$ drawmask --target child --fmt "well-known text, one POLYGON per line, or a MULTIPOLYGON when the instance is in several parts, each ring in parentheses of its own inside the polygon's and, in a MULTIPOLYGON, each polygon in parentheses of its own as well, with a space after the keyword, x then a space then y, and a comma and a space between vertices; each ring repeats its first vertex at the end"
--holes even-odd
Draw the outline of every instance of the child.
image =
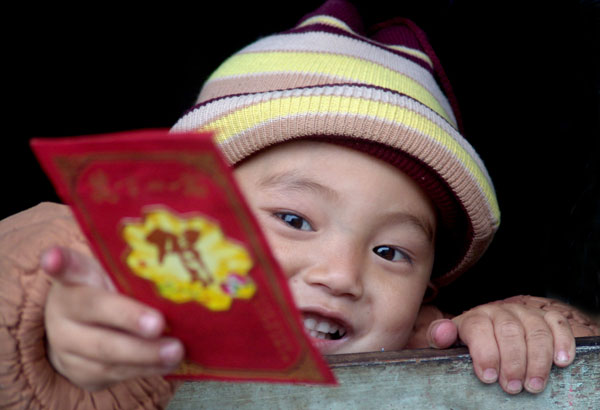
MULTIPOLYGON (((262 39, 229 58, 206 83, 196 105, 174 127, 174 131, 217 129, 221 150, 235 167, 235 175, 289 280, 290 288, 316 346, 326 354, 432 346, 444 348, 459 339, 469 346, 477 376, 485 383, 499 382, 504 390, 514 395, 524 388, 533 393, 543 391, 551 365, 566 366, 574 360, 574 336, 598 333, 596 328, 565 307, 538 298, 517 298, 481 306, 449 320, 432 307, 422 307, 424 297, 429 298, 476 262, 488 246, 499 224, 499 211, 490 177, 474 150, 460 135, 460 119, 450 86, 423 33, 409 21, 399 19, 378 27, 370 37, 363 36, 359 17, 348 2, 330 0, 288 32, 262 39)), ((118 294, 87 247, 68 210, 58 205, 43 205, 8 219, 0 225, 2 289, 2 346, 11 346, 2 369, 2 399, 14 404, 71 407, 76 403, 92 406, 164 406, 175 388, 159 376, 175 369, 185 352, 179 341, 161 336, 166 323, 159 312, 118 294), (42 269, 55 278, 52 284, 41 274, 42 269)))

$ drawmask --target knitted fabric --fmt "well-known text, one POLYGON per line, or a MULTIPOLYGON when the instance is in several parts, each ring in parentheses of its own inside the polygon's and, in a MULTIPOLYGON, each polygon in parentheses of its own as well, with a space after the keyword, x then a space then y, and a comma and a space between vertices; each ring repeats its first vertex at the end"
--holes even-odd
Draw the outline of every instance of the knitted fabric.
POLYGON ((229 58, 207 80, 195 105, 173 126, 173 131, 212 130, 216 132, 216 139, 227 160, 233 165, 255 153, 273 145, 303 138, 322 139, 354 147, 395 165, 417 181, 430 197, 438 210, 441 228, 437 239, 436 262, 433 283, 438 286, 449 283, 474 263, 485 251, 498 227, 500 214, 494 189, 486 168, 475 151, 460 134, 460 119, 454 96, 437 58, 422 31, 408 19, 396 19, 375 27, 369 37, 363 32, 361 19, 354 7, 346 1, 329 0, 316 11, 306 16, 291 30, 260 39, 229 58))

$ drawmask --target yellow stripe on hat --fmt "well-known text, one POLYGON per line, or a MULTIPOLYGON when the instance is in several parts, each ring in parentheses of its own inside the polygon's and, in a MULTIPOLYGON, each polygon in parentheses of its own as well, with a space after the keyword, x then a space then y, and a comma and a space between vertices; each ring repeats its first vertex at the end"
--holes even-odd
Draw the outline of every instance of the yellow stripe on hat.
POLYGON ((366 60, 348 56, 329 54, 305 52, 272 52, 258 53, 236 54, 210 76, 209 81, 221 78, 265 73, 284 72, 308 73, 323 76, 332 76, 349 83, 364 84, 390 89, 406 95, 419 101, 440 115, 456 127, 453 117, 446 112, 436 98, 416 80, 406 75, 366 60))
POLYGON ((217 130, 217 142, 222 143, 245 131, 277 119, 309 114, 326 114, 355 115, 369 117, 404 125, 430 137, 454 155, 476 180, 479 187, 484 194, 494 218, 498 221, 500 214, 493 188, 485 175, 471 156, 453 137, 440 126, 426 117, 407 108, 388 103, 353 97, 331 95, 305 96, 287 96, 280 98, 271 98, 266 101, 241 108, 203 125, 199 130, 217 130))
POLYGON ((433 63, 428 55, 419 50, 412 48, 404 46, 396 45, 385 45, 385 47, 399 51, 420 59, 426 63, 432 68, 433 68, 433 63))
POLYGON ((328 15, 318 15, 307 19, 297 26, 296 28, 304 27, 309 25, 318 24, 322 24, 338 28, 353 34, 357 34, 343 21, 328 15))

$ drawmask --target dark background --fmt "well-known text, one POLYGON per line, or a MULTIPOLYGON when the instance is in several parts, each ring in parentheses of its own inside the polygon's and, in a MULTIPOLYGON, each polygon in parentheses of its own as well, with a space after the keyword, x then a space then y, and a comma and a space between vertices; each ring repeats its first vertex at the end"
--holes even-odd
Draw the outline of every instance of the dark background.
MULTIPOLYGON (((483 158, 495 183, 502 213, 502 224, 494 242, 478 266, 441 293, 439 303, 448 311, 459 312, 473 305, 516 294, 552 295, 594 312, 600 312, 600 206, 599 161, 600 7, 598 1, 383 1, 356 1, 368 25, 399 15, 411 18, 426 31, 453 85, 462 110, 467 138, 483 158)), ((29 150, 28 142, 31 137, 73 136, 145 128, 170 127, 185 110, 192 106, 201 84, 223 59, 257 38, 290 28, 306 13, 321 5, 321 1, 263 1, 242 3, 214 2, 206 9, 189 9, 189 3, 137 8, 88 3, 83 8, 21 5, 5 16, 13 27, 5 38, 4 67, 8 69, 4 117, 1 218, 46 200, 58 200, 29 150)))

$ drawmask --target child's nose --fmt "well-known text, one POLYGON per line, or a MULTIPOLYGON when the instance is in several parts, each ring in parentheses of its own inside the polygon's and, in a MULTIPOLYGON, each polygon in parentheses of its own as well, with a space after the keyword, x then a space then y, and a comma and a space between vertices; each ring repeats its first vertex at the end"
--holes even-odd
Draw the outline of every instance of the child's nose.
POLYGON ((345 249, 334 246, 330 246, 321 250, 323 258, 317 264, 306 271, 304 279, 310 286, 321 286, 328 292, 336 296, 346 296, 357 300, 363 293, 363 272, 364 267, 360 253, 351 247, 345 249))

